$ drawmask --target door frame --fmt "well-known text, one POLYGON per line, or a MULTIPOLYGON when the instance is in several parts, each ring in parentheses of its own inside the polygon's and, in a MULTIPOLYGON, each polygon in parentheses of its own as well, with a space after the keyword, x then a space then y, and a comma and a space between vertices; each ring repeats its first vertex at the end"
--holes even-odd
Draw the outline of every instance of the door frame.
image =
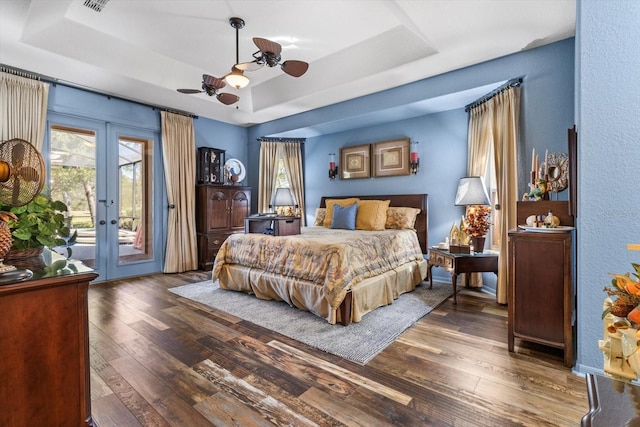
POLYGON ((49 111, 47 115, 47 127, 42 152, 47 172, 47 186, 50 182, 50 130, 52 125, 57 125, 94 131, 96 140, 96 159, 107 159, 101 168, 96 164, 95 212, 96 232, 95 262, 94 271, 100 275, 93 282, 98 282, 161 272, 164 264, 164 250, 166 239, 167 212, 163 207, 167 205, 163 166, 161 137, 158 131, 128 125, 118 124, 96 119, 58 113, 49 111), (147 260, 118 265, 118 250, 117 243, 113 244, 114 234, 117 242, 117 232, 109 236, 108 231, 112 220, 118 220, 119 216, 115 207, 119 199, 117 174, 118 162, 118 139, 120 135, 130 137, 151 140, 153 149, 152 164, 152 201, 151 205, 153 221, 152 257, 147 260), (107 222, 104 226, 98 225, 101 221, 107 222), (97 200, 107 200, 107 203, 101 203, 97 200), (114 207, 109 206, 112 199, 114 207))

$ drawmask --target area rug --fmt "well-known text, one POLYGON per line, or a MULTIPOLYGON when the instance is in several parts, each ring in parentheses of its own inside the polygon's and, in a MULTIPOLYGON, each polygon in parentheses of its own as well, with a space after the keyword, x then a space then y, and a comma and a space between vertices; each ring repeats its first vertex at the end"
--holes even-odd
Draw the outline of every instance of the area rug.
POLYGON ((426 281, 418 286, 415 291, 401 295, 393 304, 379 308, 363 316, 362 321, 345 326, 328 324, 325 320, 307 312, 294 308, 283 302, 261 300, 245 293, 220 289, 217 282, 206 281, 169 289, 173 293, 233 315, 321 350, 364 365, 390 344, 408 328, 451 296, 452 290, 451 284, 433 282, 433 289, 429 289, 426 281))

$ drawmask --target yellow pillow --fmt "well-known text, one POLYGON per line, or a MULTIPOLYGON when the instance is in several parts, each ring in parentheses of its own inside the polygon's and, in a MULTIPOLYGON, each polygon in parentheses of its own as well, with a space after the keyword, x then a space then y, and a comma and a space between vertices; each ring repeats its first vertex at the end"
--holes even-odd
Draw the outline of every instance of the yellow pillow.
POLYGON ((417 215, 420 213, 420 209, 407 207, 388 207, 386 214, 387 214, 385 228, 390 229, 414 229, 414 227, 417 215))
POLYGON ((314 227, 315 226, 322 226, 324 225, 324 221, 326 214, 326 208, 316 208, 315 213, 314 227))
POLYGON ((325 200, 326 210, 325 218, 322 226, 329 228, 331 226, 333 215, 333 208, 335 204, 339 205, 343 207, 349 206, 355 203, 360 199, 357 198, 347 198, 343 199, 329 199, 325 200))
POLYGON ((360 200, 357 202, 358 206, 356 220, 356 229, 361 230, 384 230, 387 217, 387 210, 391 200, 360 200))

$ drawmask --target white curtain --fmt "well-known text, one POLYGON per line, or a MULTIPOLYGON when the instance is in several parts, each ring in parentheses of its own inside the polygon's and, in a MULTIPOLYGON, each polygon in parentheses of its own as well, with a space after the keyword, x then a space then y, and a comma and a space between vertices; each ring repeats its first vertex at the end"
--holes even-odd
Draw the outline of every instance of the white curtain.
POLYGON ((195 218, 195 187, 196 183, 195 156, 195 135, 192 118, 185 116, 162 111, 162 132, 163 160, 169 210, 167 228, 167 243, 165 257, 164 273, 171 273, 182 272, 197 269, 197 248, 195 218))
POLYGON ((497 203, 500 207, 500 215, 494 215, 494 227, 498 227, 499 242, 492 242, 499 244, 499 260, 498 279, 496 289, 497 302, 503 304, 508 303, 508 231, 516 226, 516 203, 518 199, 517 152, 519 133, 520 87, 507 87, 485 102, 471 109, 470 114, 468 147, 469 151, 468 170, 469 175, 484 176, 490 144, 493 144, 494 158, 496 173, 497 203))
POLYGON ((21 77, 0 71, 0 142, 15 138, 19 138, 29 142, 41 151, 46 131, 46 117, 48 101, 49 84, 33 79, 21 77))

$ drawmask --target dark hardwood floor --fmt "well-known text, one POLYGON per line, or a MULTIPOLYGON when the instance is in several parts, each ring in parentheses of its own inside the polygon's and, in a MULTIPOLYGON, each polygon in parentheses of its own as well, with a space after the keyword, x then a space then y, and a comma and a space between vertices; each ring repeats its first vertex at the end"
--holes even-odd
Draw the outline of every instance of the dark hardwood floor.
POLYGON ((158 275, 91 285, 89 295, 92 413, 100 427, 117 426, 400 426, 510 426, 577 426, 588 409, 585 380, 563 366, 561 351, 516 341, 517 354, 507 352, 507 308, 495 303, 494 296, 463 288, 456 307, 450 299, 422 319, 364 367, 320 351, 234 317, 172 294, 166 289, 211 278, 209 273, 192 272, 182 274, 158 275))

